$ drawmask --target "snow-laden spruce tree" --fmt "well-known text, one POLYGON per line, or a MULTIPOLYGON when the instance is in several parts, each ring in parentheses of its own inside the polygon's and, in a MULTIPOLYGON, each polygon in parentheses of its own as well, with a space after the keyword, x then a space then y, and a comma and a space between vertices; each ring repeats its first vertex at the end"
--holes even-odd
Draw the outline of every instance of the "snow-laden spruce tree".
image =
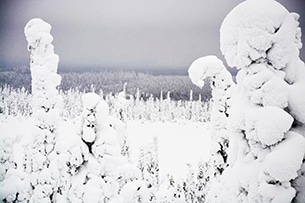
POLYGON ((305 202, 305 129, 305 96, 304 92, 305 82, 305 69, 304 64, 299 57, 299 50, 302 46, 301 39, 301 32, 298 21, 298 14, 288 12, 282 5, 273 0, 247 0, 236 7, 228 14, 222 24, 220 31, 221 50, 230 66, 235 66, 238 70, 236 92, 229 117, 230 143, 228 154, 228 160, 229 166, 219 178, 213 182, 207 197, 207 202, 256 202, 305 202))
POLYGON ((211 115, 211 126, 212 130, 211 145, 211 156, 208 164, 210 167, 209 173, 211 179, 220 176, 227 166, 227 151, 229 144, 228 132, 227 125, 229 115, 232 101, 232 94, 233 94, 235 85, 232 79, 232 77, 223 64, 216 56, 206 56, 198 59, 193 62, 188 70, 190 79, 193 83, 201 88, 204 86, 204 80, 209 77, 212 90, 212 103, 213 103, 211 115))
POLYGON ((54 150, 56 140, 60 109, 61 100, 57 88, 62 78, 56 73, 57 71, 59 59, 58 55, 54 54, 54 48, 52 44, 53 38, 50 34, 51 26, 47 23, 40 19, 32 19, 25 26, 24 31, 28 44, 28 49, 31 53, 31 58, 30 65, 32 80, 32 93, 33 97, 32 101, 33 115, 36 120, 36 126, 33 133, 33 137, 32 148, 30 153, 31 161, 31 167, 30 171, 31 179, 31 184, 33 191, 30 201, 33 202, 51 202, 55 196, 56 191, 58 174, 56 171, 57 166, 56 154, 54 150))
POLYGON ((123 137, 120 133, 115 127, 119 127, 109 115, 109 108, 106 102, 98 95, 94 93, 87 93, 82 96, 83 110, 81 121, 80 123, 79 138, 87 150, 76 148, 74 152, 71 151, 71 157, 75 157, 75 161, 69 160, 69 165, 72 166, 75 172, 71 174, 71 186, 68 192, 68 200, 72 202, 121 202, 125 200, 126 190, 132 193, 136 192, 138 187, 134 188, 130 186, 136 184, 140 177, 140 172, 138 169, 128 162, 127 158, 122 155, 120 143, 123 143, 123 137), (80 156, 75 156, 76 153, 80 156))

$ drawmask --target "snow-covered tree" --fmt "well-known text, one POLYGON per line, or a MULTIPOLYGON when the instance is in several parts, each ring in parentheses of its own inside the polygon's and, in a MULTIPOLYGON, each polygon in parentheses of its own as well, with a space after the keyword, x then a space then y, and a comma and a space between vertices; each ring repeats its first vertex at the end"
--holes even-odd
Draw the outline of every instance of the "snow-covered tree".
MULTIPOLYGON (((86 156, 78 147, 75 152, 80 156, 76 157, 78 161, 74 165, 76 166, 76 170, 71 179, 71 186, 68 193, 68 197, 69 201, 74 202, 122 202, 123 194, 126 189, 135 181, 140 179, 140 171, 130 163, 128 161, 121 153, 121 148, 120 143, 122 143, 124 135, 122 135, 125 131, 120 129, 125 127, 121 122, 119 119, 109 118, 109 108, 106 102, 98 95, 91 92, 92 93, 87 93, 82 96, 83 108, 83 112, 80 124, 80 130, 79 135, 80 139, 87 149, 88 153, 86 156)), ((72 151, 71 156, 74 157, 74 153, 72 151)), ((74 163, 70 161, 69 163, 74 163)))
POLYGON ((236 92, 229 117, 230 142, 228 158, 229 166, 219 178, 213 182, 207 197, 207 202, 225 202, 229 200, 235 202, 304 202, 305 198, 304 170, 305 166, 305 133, 304 129, 305 121, 305 95, 302 91, 305 85, 305 67, 299 56, 299 50, 302 46, 301 39, 301 32, 298 21, 299 15, 295 13, 290 13, 280 4, 273 0, 247 0, 236 7, 227 15, 222 24, 220 31, 221 50, 230 66, 235 66, 238 70, 236 92))
POLYGON ((36 126, 33 133, 33 141, 30 154, 31 160, 31 184, 33 191, 30 201, 35 202, 52 202, 56 197, 58 172, 57 171, 57 165, 56 154, 54 150, 56 141, 61 102, 62 100, 58 93, 57 87, 60 83, 61 77, 56 73, 58 65, 59 59, 58 55, 54 54, 54 48, 52 44, 53 38, 50 34, 51 26, 47 23, 40 19, 31 19, 24 28, 24 32, 28 43, 28 49, 31 53, 31 60, 30 64, 32 79, 32 101, 33 115, 36 120, 36 126))
POLYGON ((116 111, 117 117, 119 117, 120 120, 125 121, 128 115, 128 108, 127 108, 130 103, 133 103, 133 96, 126 93, 126 91, 127 83, 124 83, 123 90, 116 95, 116 99, 114 105, 116 111))
POLYGON ((211 139, 211 156, 209 161, 210 171, 210 178, 215 178, 222 174, 227 166, 227 154, 229 143, 227 124, 231 106, 232 101, 232 97, 234 90, 235 85, 232 79, 231 75, 224 66, 221 60, 220 60, 215 56, 205 56, 207 57, 202 57, 194 61, 191 65, 188 71, 192 82, 201 88, 204 86, 204 80, 209 77, 210 81, 212 90, 212 99, 213 105, 211 115, 211 126, 212 130, 211 139))

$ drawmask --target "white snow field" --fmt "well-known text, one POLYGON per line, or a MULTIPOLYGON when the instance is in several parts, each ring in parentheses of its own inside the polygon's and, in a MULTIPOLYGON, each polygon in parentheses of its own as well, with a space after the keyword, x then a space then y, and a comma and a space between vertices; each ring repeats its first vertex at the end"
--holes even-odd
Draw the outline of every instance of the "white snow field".
MULTIPOLYGON (((160 175, 161 181, 166 174, 174 175, 172 176, 176 179, 180 179, 185 178, 189 169, 188 165, 191 164, 193 168, 197 168, 197 165, 200 160, 208 161, 210 150, 210 136, 209 123, 205 123, 186 121, 174 123, 168 122, 153 122, 127 121, 127 133, 130 141, 132 162, 137 165, 140 147, 150 144, 156 135, 158 139, 160 175)), ((31 137, 34 121, 32 118, 18 117, 12 117, 6 118, 0 117, 0 129, 1 139, 4 140, 8 139, 15 143, 13 149, 14 158, 16 163, 22 163, 23 151, 23 146, 31 143, 31 137)), ((60 132, 66 136, 65 140, 70 141, 69 136, 75 136, 75 128, 72 121, 62 121, 60 124, 60 132)))
POLYGON ((193 122, 187 121, 178 123, 164 122, 150 122, 128 121, 127 126, 128 136, 130 137, 131 153, 132 160, 136 163, 138 159, 139 148, 152 142, 155 136, 158 138, 160 175, 161 180, 167 174, 173 175, 174 179, 180 179, 185 178, 189 170, 189 163, 192 167, 197 168, 197 165, 200 160, 208 161, 210 154, 210 132, 208 123, 193 122))

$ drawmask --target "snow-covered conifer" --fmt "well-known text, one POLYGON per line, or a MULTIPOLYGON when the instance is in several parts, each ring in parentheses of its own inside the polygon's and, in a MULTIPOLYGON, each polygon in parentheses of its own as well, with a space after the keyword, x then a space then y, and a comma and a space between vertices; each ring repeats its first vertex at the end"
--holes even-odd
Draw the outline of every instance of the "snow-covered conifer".
POLYGON ((58 174, 56 164, 57 164, 56 155, 54 150, 56 141, 61 102, 62 100, 58 93, 57 87, 60 83, 61 77, 56 73, 59 60, 58 55, 54 54, 54 48, 52 44, 53 38, 50 34, 51 26, 47 23, 40 19, 31 19, 24 28, 24 32, 28 43, 28 49, 31 53, 31 60, 30 64, 32 79, 32 93, 33 97, 32 102, 33 114, 36 120, 36 126, 33 133, 33 139, 31 157, 32 164, 31 173, 31 184, 33 189, 33 193, 30 201, 35 202, 51 202, 56 195, 58 174))
POLYGON ((114 105, 115 106, 115 110, 117 111, 116 113, 120 120, 124 121, 125 120, 127 115, 126 109, 127 103, 128 105, 127 95, 126 91, 127 83, 124 83, 123 90, 117 94, 116 101, 114 105))
POLYGON ((212 98, 213 104, 211 116, 212 133, 211 150, 210 166, 211 166, 210 172, 212 177, 217 177, 222 174, 222 173, 227 166, 227 151, 229 143, 228 135, 227 122, 230 112, 232 97, 235 85, 230 74, 226 69, 221 61, 215 56, 205 56, 207 57, 202 57, 194 61, 191 65, 188 71, 192 82, 201 88, 204 86, 204 80, 209 77, 212 89, 212 98))
POLYGON ((70 201, 99 202, 118 202, 122 201, 120 192, 124 189, 126 185, 140 178, 140 171, 135 167, 121 154, 124 143, 125 133, 125 125, 118 119, 109 117, 109 107, 105 101, 98 95, 94 93, 87 93, 82 96, 83 107, 83 111, 81 123, 80 137, 87 147, 89 152, 85 162, 81 163, 77 170, 77 174, 71 179, 72 187, 70 188, 68 196, 70 201), (95 190, 91 190, 92 186, 95 190))
POLYGON ((298 21, 298 14, 288 12, 282 5, 273 0, 247 0, 236 7, 228 14, 223 22, 220 30, 221 50, 230 66, 234 66, 238 69, 236 93, 229 118, 230 139, 229 154, 229 166, 218 180, 213 182, 207 197, 208 202, 226 202, 228 199, 233 202, 304 202, 305 198, 304 174, 305 138, 304 124, 305 94, 301 93, 301 86, 305 86, 305 65, 299 58, 299 50, 301 46, 301 32, 298 21))

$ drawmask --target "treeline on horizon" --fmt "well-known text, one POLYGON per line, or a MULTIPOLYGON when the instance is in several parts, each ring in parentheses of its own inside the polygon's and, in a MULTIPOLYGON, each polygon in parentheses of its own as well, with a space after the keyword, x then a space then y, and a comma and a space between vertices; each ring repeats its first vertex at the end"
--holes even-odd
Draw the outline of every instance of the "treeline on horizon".
MULTIPOLYGON (((193 99, 198 100, 200 94, 202 102, 210 99, 211 95, 211 90, 208 83, 201 89, 196 86, 192 83, 187 75, 155 74, 147 72, 119 70, 101 70, 97 71, 90 70, 90 71, 82 69, 77 71, 58 71, 62 78, 61 84, 58 88, 62 91, 67 91, 70 89, 76 89, 80 91, 87 92, 93 91, 100 94, 101 89, 105 95, 111 93, 115 94, 123 90, 123 87, 126 82, 126 93, 135 96, 138 88, 139 88, 141 96, 144 100, 152 96, 155 98, 160 98, 161 90, 163 94, 163 98, 166 98, 168 91, 172 100, 190 100, 190 92, 193 91, 193 99)), ((7 85, 15 89, 24 87, 26 91, 31 92, 31 74, 29 68, 25 67, 20 68, 13 68, 13 69, 0 72, 0 83, 1 87, 7 85)))

